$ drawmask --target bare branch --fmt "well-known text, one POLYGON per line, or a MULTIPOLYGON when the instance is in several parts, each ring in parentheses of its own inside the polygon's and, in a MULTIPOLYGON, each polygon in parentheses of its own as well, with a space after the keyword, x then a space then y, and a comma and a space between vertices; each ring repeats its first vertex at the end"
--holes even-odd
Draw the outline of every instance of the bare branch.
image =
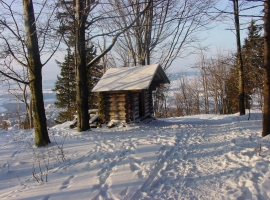
POLYGON ((112 40, 112 41, 108 48, 102 52, 99 56, 96 57, 88 63, 86 67, 87 67, 87 71, 91 66, 91 64, 95 63, 98 60, 111 50, 115 44, 119 36, 124 33, 136 23, 137 19, 148 10, 151 4, 151 1, 149 1, 149 2, 143 11, 134 19, 132 23, 126 27, 121 31, 116 34, 112 40))
POLYGON ((7 74, 2 71, 0 71, 1 74, 11 79, 11 80, 15 80, 14 81, 22 83, 27 85, 34 81, 34 80, 27 81, 23 81, 19 79, 13 77, 7 74))

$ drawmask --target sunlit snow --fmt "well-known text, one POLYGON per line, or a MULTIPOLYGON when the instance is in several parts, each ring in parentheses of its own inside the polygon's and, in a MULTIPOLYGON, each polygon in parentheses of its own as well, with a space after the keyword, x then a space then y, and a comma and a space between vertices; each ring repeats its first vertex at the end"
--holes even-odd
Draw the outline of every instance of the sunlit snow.
POLYGON ((109 129, 105 127, 79 133, 74 129, 69 129, 69 122, 49 128, 50 138, 52 142, 48 147, 38 148, 33 147, 33 130, 18 130, 12 126, 9 131, 0 130, 0 199, 26 199, 30 200, 39 199, 47 200, 58 199, 156 199, 270 199, 270 174, 269 167, 270 163, 269 138, 261 139, 261 111, 252 111, 250 121, 247 115, 241 117, 237 114, 231 115, 201 115, 164 119, 160 119, 109 129), (44 174, 40 175, 40 169, 44 174))

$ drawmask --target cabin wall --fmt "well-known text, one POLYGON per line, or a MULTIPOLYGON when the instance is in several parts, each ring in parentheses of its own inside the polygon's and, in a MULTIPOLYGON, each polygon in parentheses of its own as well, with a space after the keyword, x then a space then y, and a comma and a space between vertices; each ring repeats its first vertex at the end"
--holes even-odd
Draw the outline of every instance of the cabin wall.
POLYGON ((128 121, 130 114, 129 109, 130 111, 130 104, 128 96, 128 92, 124 93, 99 93, 99 114, 101 117, 101 123, 105 123, 110 121, 113 120, 120 120, 128 122, 128 121))
POLYGON ((120 120, 128 123, 149 115, 153 114, 153 110, 152 91, 142 90, 144 91, 136 91, 114 92, 105 92, 99 93, 99 111, 100 119, 101 123, 106 123, 112 120, 120 120), (141 110, 144 113, 140 113, 141 110))
POLYGON ((153 104, 152 91, 150 90, 145 90, 144 93, 145 91, 144 97, 145 95, 145 116, 150 115, 154 114, 153 113, 153 104))
POLYGON ((145 117, 149 116, 153 114, 153 104, 152 91, 150 90, 145 90, 143 91, 144 95, 143 94, 144 98, 144 101, 143 99, 144 103, 143 105, 144 107, 144 111, 143 116, 145 117))
POLYGON ((149 116, 153 114, 153 104, 152 91, 150 90, 143 90, 139 92, 131 91, 129 95, 130 99, 130 120, 132 121, 145 117, 149 116))
POLYGON ((129 95, 130 101, 130 121, 134 121, 139 118, 139 92, 130 92, 130 97, 129 95))

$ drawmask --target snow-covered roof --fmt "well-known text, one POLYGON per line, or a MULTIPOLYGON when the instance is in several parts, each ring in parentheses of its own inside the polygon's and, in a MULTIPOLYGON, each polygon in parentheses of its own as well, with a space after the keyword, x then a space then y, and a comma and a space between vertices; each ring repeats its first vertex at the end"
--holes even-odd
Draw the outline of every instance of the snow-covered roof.
POLYGON ((108 70, 107 71, 102 77, 97 84, 93 89, 92 92, 117 91, 124 90, 134 90, 149 89, 150 86, 153 81, 155 81, 159 83, 170 83, 169 79, 168 78, 163 70, 159 64, 152 64, 154 65, 138 66, 132 67, 116 68, 112 68, 108 70))

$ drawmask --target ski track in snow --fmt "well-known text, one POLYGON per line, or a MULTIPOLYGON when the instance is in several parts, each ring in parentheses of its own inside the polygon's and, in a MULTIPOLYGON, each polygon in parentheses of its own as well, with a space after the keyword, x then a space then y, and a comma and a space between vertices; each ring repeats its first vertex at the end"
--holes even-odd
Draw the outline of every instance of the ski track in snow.
MULTIPOLYGON (((149 176, 140 189, 133 195, 133 199, 202 199, 206 197, 209 199, 227 199, 229 194, 235 194, 235 199, 269 199, 264 195, 256 195, 261 193, 258 182, 267 172, 270 163, 262 164, 263 169, 260 174, 252 172, 252 167, 249 163, 249 156, 254 155, 254 143, 250 148, 246 148, 246 140, 241 141, 237 144, 235 138, 226 138, 227 132, 234 132, 234 129, 239 129, 238 127, 234 127, 235 123, 232 123, 219 128, 219 132, 217 132, 216 125, 184 125, 180 127, 180 131, 176 135, 175 145, 169 148, 164 147, 157 161, 154 169, 149 176), (230 185, 226 186, 225 178, 229 183, 232 181, 236 184, 236 188, 230 188, 230 185), (254 179, 248 182, 244 177, 245 182, 241 181, 242 176, 247 176, 254 179), (242 161, 246 154, 246 159, 247 163, 242 161), (236 150, 232 154, 232 150, 236 150)), ((237 138, 244 133, 240 131, 233 135, 237 138)), ((255 165, 260 165, 260 162, 255 165)))
MULTIPOLYGON (((108 194, 108 190, 110 186, 108 182, 108 180, 113 172, 117 167, 117 165, 123 161, 127 156, 127 155, 131 153, 134 148, 133 144, 129 141, 124 141, 121 146, 121 150, 116 153, 106 153, 109 154, 104 156, 103 164, 104 168, 103 166, 99 171, 97 175, 99 178, 99 183, 93 187, 93 190, 98 190, 98 193, 93 199, 99 200, 97 199, 109 199, 110 195, 108 194)), ((103 142, 100 149, 101 149, 105 147, 106 151, 113 152, 111 151, 114 146, 115 145, 106 143, 103 142)))
MULTIPOLYGON (((90 180, 87 199, 97 200, 102 199, 211 199, 258 199, 263 200, 269 199, 269 188, 270 180, 269 163, 269 153, 267 145, 263 147, 261 156, 257 156, 258 138, 258 133, 253 130, 253 126, 258 126, 261 120, 247 121, 234 118, 225 122, 203 120, 182 122, 159 120, 152 123, 126 128, 104 129, 94 130, 80 134, 73 130, 52 128, 50 132, 60 144, 65 135, 67 139, 66 144, 71 146, 65 153, 65 162, 61 160, 61 155, 55 156, 54 161, 59 158, 58 164, 51 164, 49 171, 49 182, 37 184, 31 175, 31 169, 22 181, 12 173, 13 166, 19 165, 24 166, 32 162, 29 161, 22 162, 19 158, 22 153, 30 155, 31 149, 26 141, 31 137, 23 132, 18 132, 17 139, 9 140, 0 143, 0 150, 7 150, 19 145, 20 149, 15 149, 0 162, 0 176, 5 177, 0 180, 0 188, 4 189, 4 193, 0 194, 0 199, 19 199, 27 196, 28 192, 43 187, 50 186, 50 182, 54 181, 51 174, 56 177, 58 191, 71 192, 82 179, 90 180), (82 145, 86 145, 83 151, 75 146, 74 140, 81 141, 82 145), (2 182, 9 179, 11 190, 2 182), (123 176, 120 181, 119 176, 123 176)), ((57 199, 58 195, 49 194, 40 196, 42 200, 57 199)), ((54 141, 52 147, 55 151, 57 145, 54 141)), ((74 196, 65 196, 65 199, 72 199, 74 196)), ((85 183, 83 187, 88 187, 85 183)))

